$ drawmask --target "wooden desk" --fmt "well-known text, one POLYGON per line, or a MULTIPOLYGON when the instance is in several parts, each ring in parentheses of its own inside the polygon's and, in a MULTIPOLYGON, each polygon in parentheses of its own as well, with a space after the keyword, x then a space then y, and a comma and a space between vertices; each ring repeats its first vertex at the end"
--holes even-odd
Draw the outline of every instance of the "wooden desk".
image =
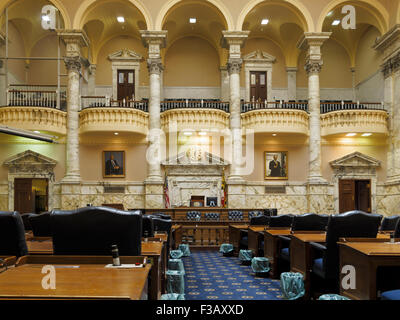
POLYGON ((182 225, 173 225, 171 229, 173 241, 171 241, 171 249, 177 249, 177 248, 182 242, 182 231, 183 233, 182 225), (173 245, 174 242, 174 247, 173 245))
POLYGON ((259 250, 259 246, 260 242, 263 237, 263 235, 262 231, 264 231, 265 227, 266 226, 252 226, 248 227, 248 249, 252 251, 253 252, 253 256, 258 256, 259 250))
MULTIPOLYGON (((346 265, 351 265, 355 267, 356 275, 356 288, 344 290, 341 285, 340 294, 356 300, 377 300, 377 268, 384 266, 400 266, 400 243, 390 243, 381 241, 377 242, 366 242, 339 242, 340 270, 346 265)), ((344 275, 340 274, 340 284, 344 275)), ((400 239, 396 239, 396 241, 400 241, 400 239)))
POLYGON ((312 264, 311 249, 310 242, 325 243, 326 237, 326 233, 314 232, 316 233, 294 233, 291 238, 290 245, 290 271, 294 272, 298 272, 302 274, 304 278, 305 292, 305 299, 309 298, 310 292, 310 280, 312 264))
POLYGON ((53 243, 51 239, 49 240, 30 240, 26 241, 27 246, 29 255, 53 255, 53 243))
POLYGON ((279 278, 278 253, 279 255, 278 249, 279 235, 288 236, 291 234, 291 230, 288 228, 279 228, 271 229, 267 229, 264 233, 264 256, 269 259, 271 269, 270 273, 271 277, 275 279, 279 278))
POLYGON ((17 259, 15 256, 0 256, 0 259, 2 259, 2 262, 0 262, 0 268, 6 267, 7 266, 11 266, 15 264, 17 259))
POLYGON ((229 244, 230 242, 233 246, 235 255, 236 254, 238 254, 239 250, 240 243, 241 237, 241 230, 243 229, 247 230, 248 226, 247 224, 231 225, 230 223, 229 228, 229 244))
MULTIPOLYGON (((128 299, 132 300, 147 299, 147 281, 151 266, 148 264, 141 268, 127 269, 119 269, 105 268, 106 264, 112 263, 112 258, 103 256, 26 256, 18 259, 16 268, 12 268, 0 274, 0 280, 1 286, 0 295, 0 299, 43 299, 47 300, 58 299, 128 299), (56 289, 43 289, 41 283, 44 276, 41 272, 43 265, 51 265, 55 266, 56 274, 56 289)), ((121 257, 121 263, 143 263, 143 257, 121 257)))
POLYGON ((149 300, 159 300, 161 296, 162 292, 163 268, 163 252, 164 242, 142 242, 142 247, 141 252, 142 256, 147 256, 149 259, 152 265, 149 284, 149 300))

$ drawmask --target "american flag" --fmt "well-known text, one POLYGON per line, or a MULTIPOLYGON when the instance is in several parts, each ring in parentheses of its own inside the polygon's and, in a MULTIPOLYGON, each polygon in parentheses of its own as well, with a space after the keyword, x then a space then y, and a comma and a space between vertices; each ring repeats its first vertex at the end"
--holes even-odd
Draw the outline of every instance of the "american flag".
POLYGON ((225 178, 225 174, 224 169, 222 175, 221 192, 222 190, 221 199, 221 205, 224 209, 226 206, 227 202, 226 185, 225 178))
POLYGON ((170 206, 169 194, 168 185, 168 181, 166 173, 165 175, 164 190, 165 206, 167 208, 171 207, 170 206))

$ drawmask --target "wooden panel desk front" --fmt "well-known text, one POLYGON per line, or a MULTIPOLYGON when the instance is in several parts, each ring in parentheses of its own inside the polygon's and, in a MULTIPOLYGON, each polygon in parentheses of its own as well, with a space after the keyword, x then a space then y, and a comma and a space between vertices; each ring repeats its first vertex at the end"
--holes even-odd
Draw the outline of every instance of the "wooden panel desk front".
POLYGON ((173 225, 171 229, 173 241, 171 241, 170 246, 171 244, 171 249, 175 249, 178 248, 179 244, 183 243, 182 242, 182 236, 183 230, 182 225, 175 225, 177 224, 173 225))
POLYGON ((267 229, 264 233, 264 256, 269 259, 271 269, 270 274, 272 278, 276 279, 279 277, 278 266, 278 249, 279 237, 280 235, 287 236, 291 235, 291 230, 288 228, 275 228, 277 229, 271 228, 273 229, 267 229))
POLYGON ((264 237, 262 231, 264 231, 266 226, 251 226, 249 227, 248 228, 248 249, 252 251, 253 252, 253 256, 258 256, 260 240, 264 237))
POLYGON ((235 255, 236 254, 238 254, 239 250, 240 243, 241 237, 241 230, 243 229, 247 230, 248 226, 247 224, 240 224, 236 225, 230 224, 229 227, 229 243, 233 245, 235 255))
MULTIPOLYGON (((348 289, 346 290, 340 285, 340 294, 355 300, 377 300, 377 271, 378 267, 389 266, 400 266, 400 239, 396 239, 397 243, 391 243, 384 241, 344 242, 339 242, 340 270, 346 265, 350 265, 354 266, 356 274, 356 282, 355 289, 348 289)), ((340 284, 344 275, 341 274, 340 279, 340 284)))
MULTIPOLYGON (((148 285, 147 281, 151 266, 147 263, 144 267, 129 269, 119 269, 105 268, 106 264, 112 263, 112 257, 100 256, 38 256, 26 256, 18 259, 16 268, 11 268, 0 274, 0 299, 43 299, 47 300, 58 299, 123 299, 136 300, 147 299, 147 291, 148 285), (51 265, 55 267, 56 275, 56 289, 46 289, 42 288, 42 280, 45 275, 41 273, 43 265, 51 265)), ((126 264, 143 262, 143 257, 121 257, 121 262, 126 264)))

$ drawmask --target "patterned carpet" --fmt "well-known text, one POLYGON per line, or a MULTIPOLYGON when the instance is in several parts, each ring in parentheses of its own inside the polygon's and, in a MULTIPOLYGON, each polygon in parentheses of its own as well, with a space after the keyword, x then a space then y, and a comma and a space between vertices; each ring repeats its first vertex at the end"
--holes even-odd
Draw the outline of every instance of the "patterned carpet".
POLYGON ((185 300, 278 300, 282 299, 279 280, 272 280, 266 277, 256 277, 252 271, 251 266, 242 265, 237 257, 225 257, 217 251, 192 251, 191 256, 183 258, 185 270, 185 300))

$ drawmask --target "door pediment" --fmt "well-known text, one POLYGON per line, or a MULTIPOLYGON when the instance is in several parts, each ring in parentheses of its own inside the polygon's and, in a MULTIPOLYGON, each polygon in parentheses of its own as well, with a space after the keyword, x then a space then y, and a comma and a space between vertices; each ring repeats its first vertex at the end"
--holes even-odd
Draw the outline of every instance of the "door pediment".
POLYGON ((353 168, 362 167, 375 168, 380 167, 381 163, 380 161, 371 157, 366 155, 359 152, 355 152, 330 162, 331 167, 334 168, 352 167, 353 168))
POLYGON ((3 164, 8 167, 10 173, 25 172, 52 172, 57 163, 57 161, 45 156, 35 152, 31 150, 27 150, 12 157, 8 159, 3 164))

